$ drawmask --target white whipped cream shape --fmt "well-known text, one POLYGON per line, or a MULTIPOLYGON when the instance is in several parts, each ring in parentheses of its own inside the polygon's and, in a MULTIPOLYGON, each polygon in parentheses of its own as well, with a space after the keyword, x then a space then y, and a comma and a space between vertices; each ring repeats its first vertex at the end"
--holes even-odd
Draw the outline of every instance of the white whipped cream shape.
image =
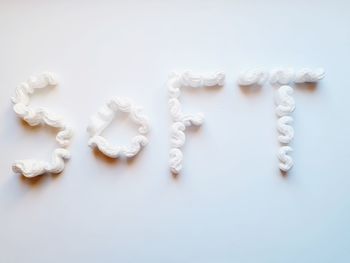
POLYGON ((32 159, 21 160, 15 161, 12 167, 14 172, 23 174, 24 176, 29 178, 37 176, 46 173, 53 173, 57 174, 63 171, 65 167, 65 162, 63 161, 70 159, 70 153, 67 149, 59 148, 54 151, 51 163, 43 161, 32 159))
POLYGON ((270 83, 273 85, 287 85, 291 83, 294 79, 295 78, 295 74, 294 69, 290 68, 286 68, 288 69, 275 69, 271 71, 270 78, 270 83))
POLYGON ((325 70, 322 68, 314 69, 304 68, 296 72, 294 83, 314 83, 319 81, 324 78, 325 74, 325 70))
POLYGON ((284 172, 287 172, 293 167, 294 163, 292 158, 288 153, 293 151, 292 147, 288 146, 281 146, 279 149, 278 153, 279 165, 279 169, 284 172))
POLYGON ((261 86, 265 83, 268 77, 268 73, 261 69, 250 69, 252 70, 248 70, 240 72, 238 76, 237 82, 239 86, 252 86, 256 85, 261 86))
POLYGON ((299 84, 302 83, 314 83, 324 78, 325 74, 325 70, 321 68, 313 70, 308 68, 304 68, 296 72, 292 69, 276 69, 271 72, 270 84, 275 85, 282 85, 277 89, 276 104, 276 114, 278 118, 277 123, 277 129, 279 133, 278 140, 281 145, 277 155, 279 159, 279 169, 287 173, 293 166, 293 158, 288 154, 294 150, 288 144, 294 139, 294 130, 292 126, 293 118, 290 116, 295 109, 295 102, 293 96, 293 88, 288 85, 292 82, 299 84))
POLYGON ((270 83, 277 88, 276 95, 276 108, 277 122, 278 140, 280 144, 277 156, 279 160, 279 169, 284 172, 288 172, 292 168, 294 163, 292 157, 288 154, 294 150, 289 145, 292 141, 294 137, 294 128, 292 127, 293 119, 291 115, 295 108, 295 102, 293 96, 293 89, 289 84, 294 81, 295 77, 295 73, 294 69, 290 68, 285 69, 281 68, 272 70, 270 76, 270 83))
POLYGON ((149 123, 148 119, 144 114, 141 107, 135 106, 133 102, 127 98, 114 98, 99 110, 96 114, 92 116, 87 129, 90 139, 89 137, 88 145, 92 148, 96 148, 105 155, 111 158, 118 158, 122 156, 129 158, 136 156, 141 150, 144 147, 149 143, 146 135, 149 131, 149 123), (139 134, 133 137, 131 141, 131 145, 129 147, 123 146, 113 146, 102 134, 106 127, 108 127, 115 117, 118 111, 128 113, 134 123, 139 125, 138 132, 139 134))
MULTIPOLYGON (((69 144, 73 134, 72 130, 66 125, 61 116, 52 113, 47 109, 42 107, 38 108, 34 108, 30 106, 30 97, 34 94, 36 90, 48 87, 49 86, 56 86, 58 83, 55 74, 48 72, 44 72, 38 75, 30 77, 26 82, 22 82, 16 89, 15 96, 11 98, 14 105, 13 108, 18 117, 24 120, 31 126, 35 126, 43 124, 59 129, 56 139, 61 147, 67 147, 69 144)), ((34 177, 48 172, 51 173, 59 173, 63 171, 64 167, 64 161, 69 159, 70 155, 69 151, 63 148, 59 148, 54 151, 51 163, 43 161, 31 159, 15 161, 12 167, 14 172, 23 174, 26 177, 34 177)))
POLYGON ((279 165, 280 170, 287 172, 291 169, 293 165, 293 161, 292 157, 287 154, 293 150, 288 144, 293 140, 294 136, 294 130, 292 126, 293 118, 290 116, 295 109, 295 102, 293 96, 293 87, 286 85, 282 85, 284 86, 279 87, 277 91, 276 101, 277 107, 276 105, 277 125, 277 129, 279 133, 278 138, 281 145, 278 153, 279 165))
POLYGON ((204 121, 204 117, 202 113, 192 114, 185 114, 182 110, 180 101, 181 89, 184 87, 194 88, 213 87, 220 87, 224 85, 225 79, 225 73, 219 72, 208 75, 196 75, 188 71, 181 74, 174 73, 170 75, 167 84, 169 96, 168 104, 172 122, 170 129, 170 140, 169 163, 170 169, 173 174, 178 174, 182 170, 183 154, 181 149, 185 143, 186 139, 185 131, 187 127, 194 126, 200 126, 204 121))

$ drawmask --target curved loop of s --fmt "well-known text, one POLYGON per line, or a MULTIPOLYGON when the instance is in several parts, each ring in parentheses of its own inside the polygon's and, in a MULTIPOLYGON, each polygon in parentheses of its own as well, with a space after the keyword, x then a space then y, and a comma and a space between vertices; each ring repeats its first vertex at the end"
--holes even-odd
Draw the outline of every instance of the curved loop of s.
POLYGON ((30 97, 34 94, 36 90, 45 88, 49 86, 55 86, 58 84, 56 76, 50 72, 44 72, 39 75, 30 77, 26 82, 20 83, 16 89, 15 96, 11 98, 14 105, 13 108, 18 117, 22 119, 31 126, 43 125, 47 125, 58 129, 60 131, 57 134, 56 139, 60 146, 53 153, 51 162, 49 162, 33 159, 16 160, 12 166, 14 172, 22 174, 23 176, 31 178, 46 173, 61 173, 64 169, 66 160, 70 159, 70 152, 64 148, 68 146, 73 135, 72 129, 68 127, 61 116, 51 113, 47 108, 34 108, 30 106, 30 97))

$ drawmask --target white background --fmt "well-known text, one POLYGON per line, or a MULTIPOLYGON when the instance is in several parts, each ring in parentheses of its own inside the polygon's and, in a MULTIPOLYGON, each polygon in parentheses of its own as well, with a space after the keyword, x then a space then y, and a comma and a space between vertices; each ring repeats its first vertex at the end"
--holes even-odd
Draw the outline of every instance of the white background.
MULTIPOLYGON (((350 5, 348 1, 227 1, 74 1, 1 1, 0 9, 0 262, 85 262, 214 262, 285 262, 350 262, 350 189, 349 146, 350 120, 349 113, 350 5), (40 92, 32 100, 34 106, 45 106, 54 112, 63 114, 76 132, 70 149, 72 156, 63 173, 57 176, 47 175, 30 180, 13 173, 11 167, 13 160, 31 157, 48 160, 56 145, 53 131, 44 127, 30 128, 15 116, 10 100, 16 86, 30 76, 46 70, 57 72, 61 83, 56 89, 40 92), (327 70, 326 78, 316 87, 296 88, 295 139, 293 143, 295 166, 289 176, 282 176, 278 169, 273 90, 268 84, 260 90, 246 92, 235 85, 238 72, 245 69, 260 67, 268 69, 288 66, 296 68, 322 66, 327 70), (88 147, 86 129, 90 116, 112 96, 127 96, 143 106, 151 121, 150 143, 133 162, 111 161, 88 147), (201 129, 187 133, 183 174, 175 179, 168 171, 168 127, 170 123, 165 83, 171 70, 183 71, 187 69, 200 73, 222 70, 227 74, 227 83, 220 91, 206 90, 183 93, 182 100, 186 112, 203 112, 207 118, 201 129)), ((126 144, 135 131, 132 125, 116 121, 104 134, 114 143, 126 144)))

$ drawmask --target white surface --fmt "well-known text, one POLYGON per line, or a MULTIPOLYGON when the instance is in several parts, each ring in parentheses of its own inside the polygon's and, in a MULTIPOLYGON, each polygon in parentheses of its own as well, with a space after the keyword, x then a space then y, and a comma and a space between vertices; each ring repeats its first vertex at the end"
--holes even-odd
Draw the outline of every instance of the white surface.
MULTIPOLYGON (((0 262, 269 262, 350 262, 350 224, 349 112, 350 6, 348 1, 116 1, 74 1, 4 1, 0 1, 0 68, 1 72, 0 115, 0 262), (55 133, 43 128, 29 128, 20 122, 11 108, 10 99, 18 83, 43 70, 58 72, 61 85, 55 90, 44 92, 32 99, 35 105, 45 106, 65 116, 68 124, 74 124, 75 135, 70 148, 72 157, 63 174, 28 180, 13 174, 11 164, 14 159, 30 157, 49 158, 55 146, 55 133), (327 76, 316 89, 296 89, 295 96, 297 107, 295 113, 294 168, 287 178, 279 174, 276 152, 278 147, 272 88, 268 86, 257 92, 244 92, 235 86, 239 71, 255 67, 270 69, 290 66, 295 68, 324 66, 327 76), (151 121, 150 144, 130 163, 110 161, 91 151, 86 145, 88 137, 85 131, 89 118, 110 96, 128 96, 143 106, 151 121), (184 168, 181 176, 176 179, 170 176, 168 168, 168 128, 170 121, 167 105, 167 92, 164 85, 170 71, 187 69, 200 73, 221 70, 227 74, 227 84, 223 89, 187 93, 182 96, 184 109, 189 112, 204 111, 206 122, 200 130, 189 133, 184 152, 184 168), (88 94, 75 103, 81 90, 87 90, 88 94)), ((109 140, 123 144, 136 132, 131 126, 114 124, 105 132, 109 140)))

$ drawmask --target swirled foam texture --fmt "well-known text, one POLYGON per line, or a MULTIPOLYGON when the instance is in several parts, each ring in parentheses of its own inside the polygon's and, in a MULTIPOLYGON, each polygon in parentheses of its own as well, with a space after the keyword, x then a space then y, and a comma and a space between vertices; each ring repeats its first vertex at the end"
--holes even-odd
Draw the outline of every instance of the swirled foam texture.
POLYGON ((290 146, 284 146, 289 144, 293 140, 294 134, 294 130, 291 124, 293 122, 293 118, 289 115, 295 110, 295 102, 292 96, 293 94, 293 88, 290 86, 284 85, 277 89, 276 104, 277 104, 276 108, 276 112, 278 120, 277 123, 277 127, 279 134, 278 139, 281 145, 282 145, 279 150, 278 156, 279 160, 279 167, 282 171, 286 172, 290 170, 293 165, 293 161, 292 157, 287 154, 293 150, 290 146))
POLYGON ((201 126, 204 120, 204 116, 202 113, 192 114, 185 114, 182 110, 180 101, 181 89, 184 87, 194 88, 213 87, 219 87, 224 85, 225 79, 225 74, 221 72, 218 72, 211 75, 195 75, 187 70, 186 72, 179 74, 175 73, 171 74, 168 80, 167 85, 169 96, 168 104, 172 122, 170 129, 170 142, 169 163, 170 169, 173 174, 178 174, 182 170, 183 154, 181 148, 185 144, 186 138, 185 132, 187 127, 194 126, 201 126))
POLYGON ((250 69, 252 70, 248 70, 240 72, 238 76, 237 82, 239 86, 252 86, 256 85, 259 86, 263 85, 266 81, 268 77, 268 76, 267 72, 261 69, 250 69))
MULTIPOLYGON (((73 134, 71 129, 64 122, 62 117, 51 112, 47 109, 42 107, 38 108, 34 108, 30 106, 30 97, 34 94, 36 90, 51 86, 55 86, 58 84, 56 76, 52 73, 48 72, 44 72, 38 75, 30 77, 26 82, 19 84, 15 92, 15 96, 11 98, 14 105, 13 108, 18 117, 22 119, 31 126, 36 126, 42 124, 50 126, 59 129, 56 139, 60 146, 64 147, 68 146, 73 134)), ((15 161, 12 167, 14 172, 23 174, 26 177, 34 177, 48 172, 51 173, 59 173, 63 171, 65 166, 64 161, 69 159, 70 155, 69 151, 63 148, 59 148, 54 151, 51 163, 32 159, 21 160, 15 161)))
POLYGON ((126 98, 115 98, 107 102, 106 106, 101 107, 97 113, 91 117, 90 123, 87 129, 90 137, 88 144, 91 148, 96 148, 105 155, 111 158, 118 158, 122 156, 129 158, 136 156, 141 150, 144 147, 148 144, 148 139, 146 135, 149 131, 149 123, 148 119, 144 114, 141 107, 136 106, 132 101, 126 98), (139 126, 138 130, 139 134, 133 137, 131 141, 131 145, 129 147, 125 146, 113 146, 102 134, 106 127, 108 127, 115 117, 115 116, 118 111, 126 113, 130 115, 132 121, 139 126))
POLYGON ((270 83, 278 88, 276 95, 276 113, 278 120, 277 119, 278 140, 280 144, 280 147, 277 155, 279 160, 279 167, 281 171, 288 172, 293 167, 294 163, 293 158, 288 154, 294 150, 289 145, 294 137, 294 130, 292 126, 293 120, 292 113, 295 109, 295 101, 293 97, 293 88, 289 85, 293 82, 298 84, 305 83, 310 83, 317 82, 325 77, 325 71, 321 68, 313 70, 312 69, 304 68, 296 72, 292 68, 286 69, 276 69, 271 71, 270 83))

